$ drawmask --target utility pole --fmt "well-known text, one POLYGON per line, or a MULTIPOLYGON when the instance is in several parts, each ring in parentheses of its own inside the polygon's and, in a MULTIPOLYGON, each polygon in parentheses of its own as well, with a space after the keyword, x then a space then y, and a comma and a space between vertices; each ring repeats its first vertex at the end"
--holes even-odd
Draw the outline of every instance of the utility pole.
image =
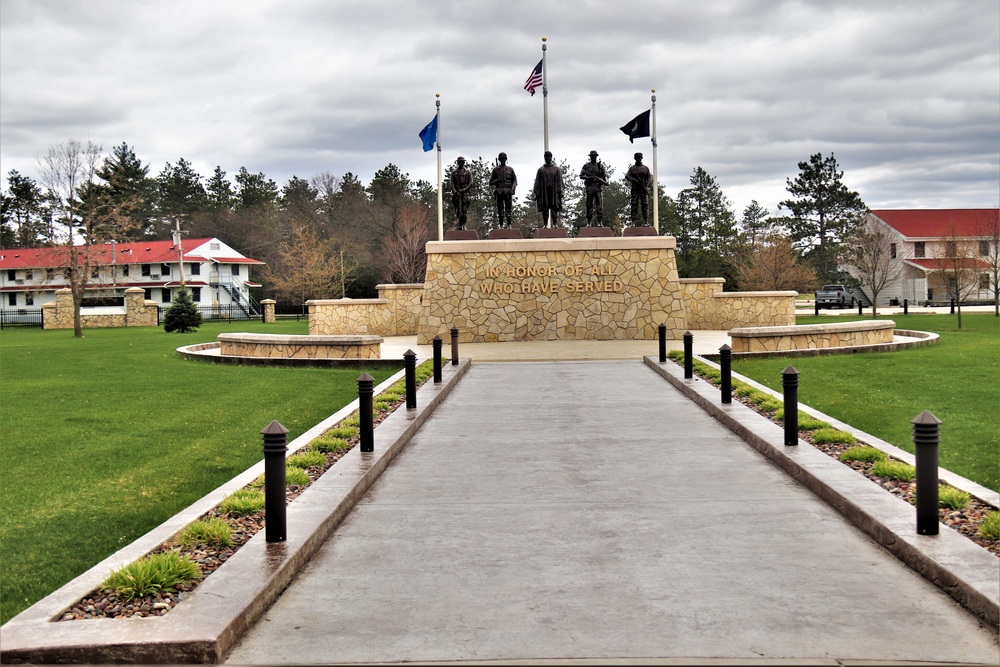
POLYGON ((180 221, 179 217, 175 217, 175 229, 172 233, 173 241, 177 248, 178 254, 180 277, 180 284, 182 289, 186 289, 186 284, 183 263, 183 253, 181 239, 181 234, 180 221))

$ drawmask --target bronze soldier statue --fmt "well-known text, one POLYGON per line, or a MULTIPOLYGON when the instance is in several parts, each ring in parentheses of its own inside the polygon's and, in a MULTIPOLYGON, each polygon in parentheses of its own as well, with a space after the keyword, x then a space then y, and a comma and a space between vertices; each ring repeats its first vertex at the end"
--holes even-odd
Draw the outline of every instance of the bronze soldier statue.
POLYGON ((512 221, 512 203, 517 183, 515 172, 511 167, 506 166, 507 154, 501 151, 498 156, 499 165, 492 170, 489 184, 494 187, 494 194, 497 216, 498 227, 511 227, 512 221))
POLYGON ((450 179, 452 192, 452 202, 456 212, 458 230, 465 230, 470 197, 469 193, 473 184, 473 177, 471 172, 465 165, 465 158, 460 156, 456 161, 456 167, 452 172, 450 179))
POLYGON ((642 153, 634 153, 635 163, 628 170, 625 177, 631 184, 631 218, 633 226, 637 226, 637 215, 641 206, 641 211, 643 226, 648 226, 648 203, 649 193, 652 186, 652 177, 648 167, 642 164, 642 153))
POLYGON ((591 227, 595 208, 599 226, 604 226, 603 203, 603 187, 608 184, 605 166, 597 161, 598 153, 592 150, 589 154, 590 161, 582 167, 580 177, 584 182, 586 197, 586 207, 587 225, 591 227))
POLYGON ((563 183, 560 168, 553 164, 552 153, 547 150, 544 154, 545 163, 537 171, 533 191, 536 201, 537 209, 542 215, 543 226, 547 226, 551 215, 551 226, 558 227, 558 213, 562 208, 563 183))

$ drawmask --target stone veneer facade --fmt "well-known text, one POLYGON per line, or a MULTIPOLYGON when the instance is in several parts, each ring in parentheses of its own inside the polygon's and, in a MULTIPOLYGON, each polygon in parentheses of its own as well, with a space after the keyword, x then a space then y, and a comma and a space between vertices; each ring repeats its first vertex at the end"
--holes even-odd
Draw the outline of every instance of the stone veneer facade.
MULTIPOLYGON (((125 307, 81 308, 81 328, 127 327, 136 326, 158 326, 158 306, 156 302, 145 299, 143 288, 127 288, 125 292, 125 307)), ((74 329, 74 317, 73 296, 70 288, 56 290, 55 301, 43 305, 43 329, 74 329)))
POLYGON ((390 336, 411 335, 416 332, 424 289, 424 283, 411 284, 381 284, 377 286, 379 299, 353 299, 311 300, 306 302, 309 309, 309 333, 316 335, 345 335, 366 334, 386 337, 390 336))
POLYGON ((895 325, 894 321, 880 320, 881 321, 851 322, 792 326, 736 328, 728 332, 732 341, 732 352, 737 353, 767 352, 818 349, 866 345, 875 345, 893 342, 895 325))
POLYGON ((673 237, 599 238, 455 241, 427 243, 428 263, 416 343, 429 345, 437 334, 445 338, 452 326, 459 327, 459 342, 497 342, 564 339, 629 340, 655 339, 659 324, 665 323, 671 337, 680 337, 686 327, 684 303, 677 281, 673 237))
POLYGON ((221 355, 239 357, 303 359, 379 359, 381 355, 381 346, 382 338, 378 336, 314 336, 240 333, 218 334, 221 355))

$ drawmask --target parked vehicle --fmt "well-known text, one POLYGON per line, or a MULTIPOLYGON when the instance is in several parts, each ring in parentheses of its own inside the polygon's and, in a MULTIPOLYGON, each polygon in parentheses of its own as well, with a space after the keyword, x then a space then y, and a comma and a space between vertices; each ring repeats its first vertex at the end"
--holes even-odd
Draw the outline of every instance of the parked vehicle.
POLYGON ((853 308, 855 305, 855 297, 843 284, 831 284, 825 285, 816 293, 816 303, 818 307, 824 307, 853 308))

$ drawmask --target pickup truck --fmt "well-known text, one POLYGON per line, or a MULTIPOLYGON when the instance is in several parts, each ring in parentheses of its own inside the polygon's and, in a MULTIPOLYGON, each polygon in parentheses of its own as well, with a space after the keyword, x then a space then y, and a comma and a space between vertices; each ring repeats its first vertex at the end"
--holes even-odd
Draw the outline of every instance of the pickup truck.
POLYGON ((844 285, 834 284, 824 285, 820 290, 816 292, 816 303, 818 307, 826 307, 853 308, 855 304, 855 299, 853 295, 844 285))

